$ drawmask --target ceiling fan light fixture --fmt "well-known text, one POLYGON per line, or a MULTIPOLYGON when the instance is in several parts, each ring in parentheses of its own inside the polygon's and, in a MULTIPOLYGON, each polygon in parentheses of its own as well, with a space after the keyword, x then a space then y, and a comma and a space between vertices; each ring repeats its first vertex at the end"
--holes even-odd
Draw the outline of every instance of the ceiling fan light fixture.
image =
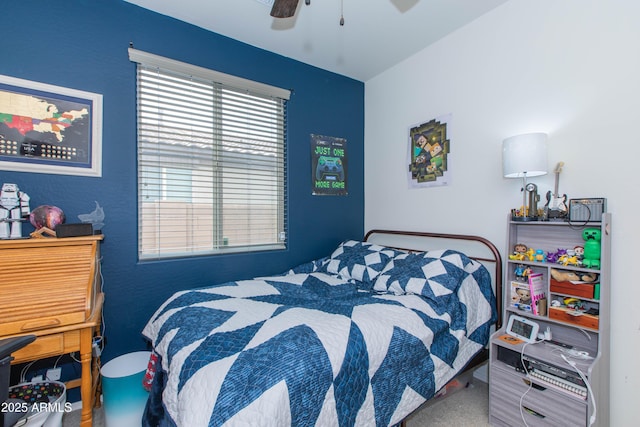
POLYGON ((289 18, 294 16, 299 0, 275 0, 273 6, 269 15, 275 18, 289 18))

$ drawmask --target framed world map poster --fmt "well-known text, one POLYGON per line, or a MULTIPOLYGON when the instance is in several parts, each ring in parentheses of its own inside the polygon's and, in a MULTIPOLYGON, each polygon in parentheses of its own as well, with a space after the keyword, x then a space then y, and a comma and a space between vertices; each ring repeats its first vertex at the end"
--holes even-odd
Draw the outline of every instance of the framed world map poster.
POLYGON ((0 170, 88 176, 100 177, 102 173, 101 159, 102 133, 102 95, 88 92, 5 76, 0 76, 0 170))

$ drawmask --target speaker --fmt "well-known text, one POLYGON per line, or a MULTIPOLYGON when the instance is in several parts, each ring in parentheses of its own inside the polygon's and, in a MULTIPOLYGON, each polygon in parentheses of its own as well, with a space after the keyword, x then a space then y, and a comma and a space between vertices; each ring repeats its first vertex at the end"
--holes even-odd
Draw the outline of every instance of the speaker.
POLYGON ((606 198, 587 198, 585 199, 570 199, 569 204, 569 220, 579 222, 602 222, 602 215, 606 210, 606 198))
POLYGON ((88 223, 72 223, 70 224, 61 224, 57 225, 55 229, 56 237, 60 238, 67 237, 71 237, 86 236, 93 235, 93 228, 92 224, 88 223))

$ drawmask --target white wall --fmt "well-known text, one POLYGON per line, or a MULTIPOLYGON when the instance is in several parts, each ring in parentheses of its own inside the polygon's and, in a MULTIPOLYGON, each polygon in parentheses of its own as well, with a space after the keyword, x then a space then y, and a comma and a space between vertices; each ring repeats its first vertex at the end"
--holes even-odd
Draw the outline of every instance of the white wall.
MULTIPOLYGON (((640 353, 640 282, 631 257, 640 241, 640 224, 634 218, 639 212, 638 192, 640 108, 640 2, 629 0, 512 0, 384 73, 365 83, 365 228, 384 227, 478 234, 493 240, 505 254, 507 212, 521 203, 520 182, 501 177, 501 143, 505 137, 532 131, 548 132, 549 170, 560 160, 566 163, 560 178, 560 191, 573 198, 607 197, 608 211, 613 213, 613 243, 611 355, 611 426, 635 426, 640 384, 640 371, 635 367, 640 353), (447 187, 409 189, 406 173, 409 127, 451 113, 450 125, 452 183, 447 187)), ((552 174, 533 179, 543 195, 554 186, 552 174)))

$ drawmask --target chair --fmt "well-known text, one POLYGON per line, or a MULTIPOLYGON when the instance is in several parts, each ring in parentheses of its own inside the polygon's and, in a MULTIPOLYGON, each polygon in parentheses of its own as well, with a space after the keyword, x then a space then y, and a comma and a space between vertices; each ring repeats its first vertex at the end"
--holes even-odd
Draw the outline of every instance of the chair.
MULTIPOLYGON (((36 340, 36 335, 28 335, 23 336, 10 338, 0 340, 0 405, 7 401, 10 382, 10 363, 13 359, 11 354, 36 340)), ((22 415, 21 413, 15 413, 0 411, 0 427, 8 427, 14 425, 22 415)))

